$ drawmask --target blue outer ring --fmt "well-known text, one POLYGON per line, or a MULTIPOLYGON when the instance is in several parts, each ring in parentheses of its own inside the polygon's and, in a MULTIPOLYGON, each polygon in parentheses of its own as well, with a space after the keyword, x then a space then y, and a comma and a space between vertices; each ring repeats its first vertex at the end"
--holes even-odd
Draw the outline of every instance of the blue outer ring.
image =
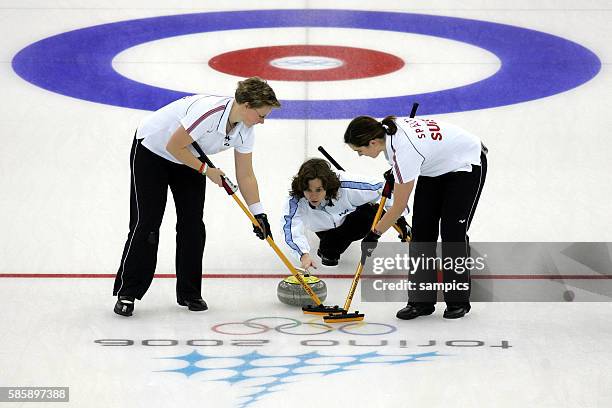
POLYGON ((376 117, 404 113, 413 102, 418 101, 422 105, 421 114, 445 113, 497 107, 541 98, 569 90, 586 82, 595 76, 601 68, 601 62, 594 53, 578 44, 549 34, 508 25, 450 17, 402 13, 342 10, 255 10, 249 11, 200 13, 147 18, 100 25, 67 32, 38 41, 21 50, 13 59, 13 70, 24 79, 47 90, 90 101, 136 109, 153 110, 188 94, 178 91, 155 87, 126 78, 112 68, 112 59, 125 49, 148 42, 175 36, 206 32, 245 29, 287 27, 315 27, 369 29, 420 34, 464 42, 487 50, 495 54, 502 62, 500 70, 493 75, 478 82, 446 90, 412 95, 366 99, 320 100, 283 100, 283 109, 274 110, 273 117, 279 119, 345 119, 364 114, 376 117))

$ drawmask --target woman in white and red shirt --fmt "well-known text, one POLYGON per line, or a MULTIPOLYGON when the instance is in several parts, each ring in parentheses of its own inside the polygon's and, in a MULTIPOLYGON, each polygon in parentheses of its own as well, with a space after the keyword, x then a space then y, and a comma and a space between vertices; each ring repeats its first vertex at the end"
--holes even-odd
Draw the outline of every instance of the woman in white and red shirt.
MULTIPOLYGON (((386 117, 380 122, 371 117, 361 116, 352 120, 344 134, 344 141, 359 154, 375 158, 383 151, 391 167, 395 180, 393 205, 364 239, 364 250, 376 244, 378 237, 387 230, 405 207, 413 190, 415 194, 413 206, 412 237, 410 252, 412 257, 436 258, 436 243, 440 234, 442 242, 442 260, 451 259, 454 266, 469 257, 469 239, 467 233, 485 181, 487 169, 486 149, 479 138, 456 126, 432 118, 386 117)), ((409 303, 397 313, 397 317, 406 320, 433 313, 435 309, 436 291, 427 289, 436 281, 436 269, 432 267, 417 270, 409 279, 415 283, 415 290, 408 290, 409 303)), ((454 287, 462 289, 444 291, 444 297, 447 305, 444 318, 461 318, 470 310, 469 296, 470 272, 455 267, 443 269, 444 283, 455 283, 454 287)))
POLYGON ((264 122, 272 109, 280 106, 273 90, 264 80, 254 77, 239 82, 234 97, 199 94, 186 97, 169 104, 143 119, 138 127, 132 146, 130 159, 131 177, 130 228, 112 293, 118 297, 114 310, 118 315, 131 316, 135 299, 141 299, 151 284, 155 271, 160 228, 165 208, 168 186, 172 192, 177 212, 176 239, 176 294, 178 304, 195 311, 205 311, 208 307, 201 294, 202 260, 206 236, 204 224, 202 220, 205 197, 206 177, 221 187, 223 171, 207 167, 197 148, 208 156, 233 147, 238 186, 250 209, 263 228, 253 227, 260 240, 270 235, 270 227, 260 199, 257 181, 252 166, 252 154, 254 143, 253 126, 264 122))

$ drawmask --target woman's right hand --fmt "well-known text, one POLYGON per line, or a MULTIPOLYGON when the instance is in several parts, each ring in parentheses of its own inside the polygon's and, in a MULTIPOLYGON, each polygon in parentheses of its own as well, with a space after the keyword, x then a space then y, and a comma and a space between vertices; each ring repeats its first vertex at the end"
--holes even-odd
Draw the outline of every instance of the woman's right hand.
POLYGON ((306 254, 303 254, 300 260, 301 262, 301 267, 305 270, 307 270, 311 268, 317 269, 316 265, 314 261, 307 252, 306 254))
POLYGON ((215 168, 210 168, 206 171, 206 175, 212 182, 221 187, 223 186, 221 176, 225 175, 225 174, 221 169, 215 168))

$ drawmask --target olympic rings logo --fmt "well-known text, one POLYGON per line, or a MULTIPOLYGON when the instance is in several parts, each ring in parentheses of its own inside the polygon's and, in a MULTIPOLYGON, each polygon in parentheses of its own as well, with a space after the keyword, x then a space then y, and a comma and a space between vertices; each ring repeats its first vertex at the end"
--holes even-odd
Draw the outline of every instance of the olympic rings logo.
POLYGON ((296 319, 284 317, 268 316, 270 317, 260 317, 248 319, 242 322, 230 322, 217 324, 210 329, 219 334, 239 336, 244 336, 257 335, 269 332, 273 330, 279 333, 297 336, 314 336, 321 335, 336 331, 346 334, 361 336, 374 336, 390 334, 398 330, 392 325, 381 323, 360 322, 354 323, 347 323, 340 325, 330 325, 325 323, 309 322, 303 322, 296 319), (278 324, 278 322, 274 325, 273 321, 285 321, 287 322, 278 324))
POLYGON ((299 57, 289 57, 281 58, 270 61, 270 65, 275 67, 295 70, 324 69, 329 69, 338 67, 343 65, 342 61, 332 58, 305 56, 299 57))

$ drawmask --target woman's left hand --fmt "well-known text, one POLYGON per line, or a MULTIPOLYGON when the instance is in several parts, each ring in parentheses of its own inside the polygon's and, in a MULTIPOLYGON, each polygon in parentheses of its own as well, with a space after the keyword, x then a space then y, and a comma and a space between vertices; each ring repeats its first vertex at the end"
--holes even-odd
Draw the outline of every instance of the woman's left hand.
POLYGON ((261 213, 253 216, 258 221, 259 225, 253 225, 253 231, 259 239, 263 240, 267 238, 268 236, 273 239, 270 226, 267 217, 266 213, 261 213))

